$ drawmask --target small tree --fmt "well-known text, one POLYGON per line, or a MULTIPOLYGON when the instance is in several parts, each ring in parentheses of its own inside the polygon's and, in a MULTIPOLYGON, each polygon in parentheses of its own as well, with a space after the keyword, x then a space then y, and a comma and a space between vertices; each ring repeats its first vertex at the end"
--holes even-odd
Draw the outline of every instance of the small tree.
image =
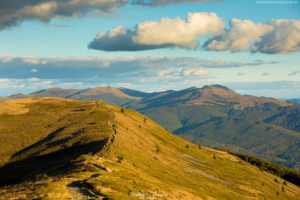
POLYGON ((282 192, 285 192, 285 189, 283 185, 282 188, 282 192))
POLYGON ((279 195, 279 191, 277 191, 277 195, 279 195))
POLYGON ((144 122, 146 125, 147 118, 144 118, 144 122))
POLYGON ((165 127, 165 130, 168 131, 167 127, 165 127))
POLYGON ((140 124, 138 127, 141 128, 142 128, 140 124))
POLYGON ((263 170, 263 165, 261 164, 260 163, 259 168, 262 172, 263 170))
POLYGON ((201 145, 199 144, 198 148, 201 149, 201 145))
POLYGON ((274 181, 277 183, 279 183, 279 182, 275 177, 274 181))
POLYGON ((214 159, 216 159, 215 153, 213 156, 214 159))
POLYGON ((283 184, 287 186, 286 180, 285 182, 284 180, 283 184))
POLYGON ((124 113, 125 113, 125 112, 124 108, 121 108, 121 112, 124 113))
POLYGON ((264 182, 263 181, 262 186, 265 186, 264 182))
POLYGON ((189 145, 186 145, 186 148, 189 148, 189 145))

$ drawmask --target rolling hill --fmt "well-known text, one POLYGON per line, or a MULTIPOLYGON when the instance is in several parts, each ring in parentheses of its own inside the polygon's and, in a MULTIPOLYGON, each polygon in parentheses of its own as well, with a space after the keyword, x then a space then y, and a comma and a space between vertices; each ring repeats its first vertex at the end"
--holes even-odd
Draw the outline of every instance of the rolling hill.
POLYGON ((299 98, 297 99, 290 99, 288 100, 299 104, 300 104, 300 99, 299 98))
POLYGON ((194 143, 213 148, 222 148, 237 152, 253 155, 296 169, 300 169, 300 150, 298 147, 300 140, 300 126, 299 122, 300 116, 300 105, 294 103, 270 98, 250 97, 241 95, 223 86, 216 85, 199 88, 192 88, 146 99, 138 102, 138 104, 131 104, 128 108, 134 109, 150 118, 169 130, 174 134, 194 143))
POLYGON ((9 101, 10 100, 14 100, 12 98, 8 97, 1 97, 0 95, 0 102, 9 101))
MULTIPOLYGON (((298 148, 300 131, 300 105, 290 101, 286 101, 270 98, 241 95, 230 89, 224 86, 218 85, 208 85, 201 88, 194 87, 178 91, 170 91, 151 93, 142 92, 125 88, 102 87, 91 89, 78 90, 53 88, 36 92, 29 95, 24 95, 24 97, 51 96, 55 96, 68 99, 81 100, 100 100, 111 105, 120 106, 137 111, 150 118, 160 125, 166 128, 171 132, 193 143, 212 148, 221 148, 236 152, 243 153, 259 157, 298 170, 300 169, 300 149, 298 148)), ((18 94, 10 97, 20 98, 22 95, 18 94)))
POLYGON ((106 86, 108 87, 102 87, 82 89, 83 90, 70 89, 54 88, 50 88, 46 90, 43 90, 37 91, 27 95, 21 94, 17 94, 9 96, 7 100, 16 99, 28 98, 37 97, 55 97, 76 100, 81 100, 85 101, 94 100, 101 100, 111 105, 122 106, 126 104, 131 102, 135 102, 141 99, 143 97, 140 97, 130 96, 115 88, 110 86, 106 86))
POLYGON ((226 152, 202 147, 188 142, 172 134, 148 118, 135 111, 105 104, 100 101, 79 101, 54 98, 31 98, 9 101, 0 103, 0 140, 1 144, 0 155, 1 160, 0 167, 0 199, 136 199, 150 197, 164 199, 287 199, 297 199, 300 194, 299 187, 279 177, 267 172, 267 164, 259 167, 252 165, 238 157, 226 152), (86 155, 91 151, 93 156, 86 155))

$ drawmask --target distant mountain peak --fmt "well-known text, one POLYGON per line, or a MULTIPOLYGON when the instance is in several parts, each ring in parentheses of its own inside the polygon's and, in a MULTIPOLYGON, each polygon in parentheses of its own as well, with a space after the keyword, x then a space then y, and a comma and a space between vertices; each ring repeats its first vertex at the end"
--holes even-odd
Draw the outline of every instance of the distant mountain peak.
POLYGON ((203 90, 208 89, 220 89, 227 92, 234 92, 234 91, 227 87, 222 85, 216 84, 212 85, 206 85, 200 89, 205 89, 203 90))

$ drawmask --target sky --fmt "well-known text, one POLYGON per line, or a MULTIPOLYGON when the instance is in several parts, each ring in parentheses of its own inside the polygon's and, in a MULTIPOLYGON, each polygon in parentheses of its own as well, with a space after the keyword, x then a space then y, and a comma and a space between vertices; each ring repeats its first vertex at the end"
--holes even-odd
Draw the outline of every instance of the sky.
POLYGON ((54 87, 81 89, 107 86, 122 87, 148 92, 171 90, 179 90, 195 86, 199 88, 205 85, 220 84, 228 87, 241 94, 279 98, 300 98, 300 2, 296 1, 215 0, 12 0, 0 2, 0 96, 7 96, 19 93, 27 94, 39 90, 54 87))

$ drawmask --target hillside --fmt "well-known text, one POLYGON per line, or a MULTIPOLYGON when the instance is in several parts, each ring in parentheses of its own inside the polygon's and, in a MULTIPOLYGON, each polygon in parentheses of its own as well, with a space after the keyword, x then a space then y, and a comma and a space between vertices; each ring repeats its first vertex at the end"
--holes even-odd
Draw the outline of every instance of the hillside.
POLYGON ((12 98, 8 97, 1 97, 0 95, 0 102, 9 101, 10 100, 14 100, 12 98))
POLYGON ((100 101, 77 101, 52 98, 31 98, 4 102, 0 104, 1 163, 0 174, 1 178, 0 199, 74 199, 78 198, 103 199, 140 199, 146 195, 156 196, 160 199, 280 199, 296 199, 300 194, 300 188, 288 181, 284 184, 284 180, 245 162, 239 158, 226 152, 214 150, 198 146, 183 140, 167 131, 149 119, 135 111, 112 106, 105 104, 100 101), (92 152, 94 156, 88 156, 87 152, 92 152), (9 181, 13 185, 7 185, 9 181))
POLYGON ((300 99, 299 98, 297 99, 290 99, 288 100, 296 103, 299 103, 300 105, 300 99))
POLYGON ((122 87, 121 87, 117 89, 128 95, 134 97, 140 97, 145 99, 148 98, 164 93, 171 93, 176 91, 170 90, 162 92, 158 92, 148 93, 139 91, 126 88, 122 87))
POLYGON ((24 98, 30 96, 55 96, 68 99, 81 100, 100 100, 111 105, 120 106, 134 110, 136 110, 150 118, 173 133, 191 142, 211 148, 220 148, 241 153, 249 154, 255 156, 298 170, 300 169, 300 151, 297 146, 299 141, 300 123, 300 105, 290 101, 286 101, 269 98, 241 95, 224 86, 218 85, 208 85, 201 88, 192 87, 184 90, 147 93, 125 88, 101 87, 90 89, 78 90, 55 88, 51 88, 47 90, 43 90, 27 95, 18 94, 10 97, 19 98, 24 98))
POLYGON ((296 169, 300 169, 300 151, 297 146, 300 141, 300 105, 270 98, 250 97, 240 95, 229 89, 223 86, 214 85, 201 88, 192 88, 143 100, 136 104, 128 106, 129 108, 134 109, 147 116, 175 134, 191 142, 212 148, 222 148, 234 151, 253 155, 296 169))

